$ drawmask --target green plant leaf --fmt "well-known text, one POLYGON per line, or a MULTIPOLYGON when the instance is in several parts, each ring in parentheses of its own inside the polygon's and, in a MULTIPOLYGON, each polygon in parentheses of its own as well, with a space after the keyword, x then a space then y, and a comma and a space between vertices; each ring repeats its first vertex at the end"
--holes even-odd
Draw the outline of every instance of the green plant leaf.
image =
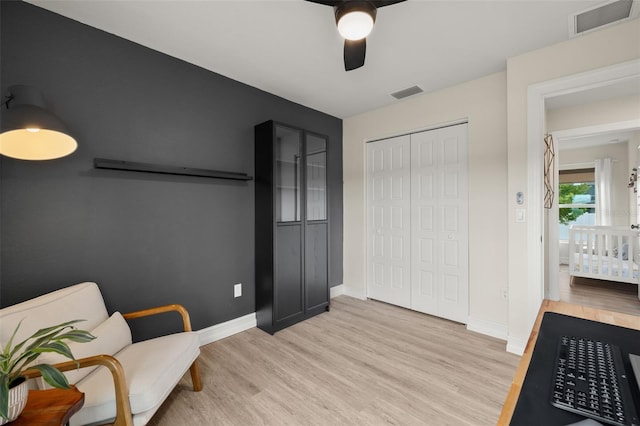
POLYGON ((61 329, 40 337, 38 338, 30 344, 23 350, 26 352, 31 352, 35 349, 36 349, 42 345, 53 340, 56 340, 57 336, 62 330, 63 329, 61 329))
POLYGON ((69 347, 66 343, 59 341, 55 341, 41 345, 39 348, 34 348, 32 352, 39 354, 47 352, 54 352, 64 356, 70 359, 74 359, 73 355, 69 347))
POLYGON ((65 328, 75 323, 84 321, 86 320, 73 320, 53 326, 45 328, 39 330, 30 337, 33 338, 37 338, 44 335, 48 334, 62 328, 65 328))
POLYGON ((24 353, 10 365, 6 372, 6 373, 10 375, 10 379, 13 380, 20 375, 25 366, 27 366, 38 358, 39 354, 35 354, 30 352, 28 353, 24 353))
POLYGON ((68 388, 69 384, 65 376, 56 368, 47 364, 39 364, 35 366, 30 366, 42 353, 49 352, 57 353, 75 361, 72 353, 66 341, 85 343, 96 338, 88 332, 77 329, 71 325, 84 320, 72 320, 50 327, 43 328, 16 345, 12 346, 22 321, 16 327, 11 337, 0 354, 0 415, 5 417, 8 412, 8 388, 13 381, 18 379, 26 368, 33 368, 39 371, 46 383, 56 388, 68 388))
POLYGON ((5 377, 2 377, 2 383, 0 383, 0 414, 3 418, 8 419, 8 399, 9 399, 8 395, 9 393, 8 382, 5 377))
POLYGON ((56 337, 56 339, 67 339, 74 342, 80 343, 84 343, 89 342, 97 338, 89 332, 84 330, 74 329, 67 332, 56 337))
POLYGON ((10 359, 29 339, 27 339, 17 345, 12 349, 11 348, 14 339, 21 325, 23 320, 20 321, 14 330, 10 338, 4 348, 3 353, 6 357, 10 359))
POLYGON ((3 349, 3 354, 8 356, 8 354, 11 349, 12 344, 16 334, 23 320, 20 320, 20 321, 14 330, 10 338, 7 343, 3 349))
POLYGON ((50 365, 46 364, 40 364, 33 367, 33 368, 38 370, 41 374, 46 383, 54 387, 64 389, 69 389, 69 384, 66 377, 56 368, 50 365))

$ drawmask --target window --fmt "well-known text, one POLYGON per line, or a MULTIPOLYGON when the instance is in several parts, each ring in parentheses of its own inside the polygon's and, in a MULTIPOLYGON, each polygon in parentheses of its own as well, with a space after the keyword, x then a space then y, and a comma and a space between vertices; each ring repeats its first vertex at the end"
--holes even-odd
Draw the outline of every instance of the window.
POLYGON ((581 169, 577 170, 561 170, 559 173, 559 240, 568 240, 570 226, 574 224, 581 225, 596 225, 595 206, 595 173, 594 169, 581 169))

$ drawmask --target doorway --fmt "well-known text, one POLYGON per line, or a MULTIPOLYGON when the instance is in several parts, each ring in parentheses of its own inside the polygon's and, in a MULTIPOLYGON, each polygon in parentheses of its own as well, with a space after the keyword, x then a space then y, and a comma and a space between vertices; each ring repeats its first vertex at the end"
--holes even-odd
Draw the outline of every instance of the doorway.
POLYGON ((528 88, 528 188, 530 202, 527 208, 528 220, 528 238, 527 311, 527 318, 532 325, 543 297, 555 298, 549 292, 549 284, 558 278, 552 276, 558 268, 546 268, 555 257, 553 253, 549 253, 553 246, 548 244, 549 236, 545 228, 547 223, 543 200, 542 175, 542 167, 544 156, 543 148, 540 143, 543 139, 545 131, 544 113, 546 100, 563 95, 584 92, 592 89, 603 88, 640 77, 640 59, 629 62, 533 85, 528 88))
MULTIPOLYGON (((566 302, 637 315, 640 314, 637 283, 616 282, 603 276, 596 278, 573 273, 570 268, 571 258, 577 263, 579 254, 571 252, 569 242, 571 225, 591 227, 595 225, 609 225, 633 234, 629 226, 638 222, 636 182, 632 170, 638 166, 638 147, 640 143, 640 123, 634 120, 556 131, 566 117, 565 111, 593 110, 598 115, 598 104, 591 103, 563 109, 547 108, 548 125, 556 143, 556 187, 557 201, 548 214, 549 244, 557 241, 559 258, 550 256, 556 251, 549 250, 549 268, 558 267, 557 279, 549 279, 548 296, 566 302), (610 176, 601 183, 596 185, 595 171, 596 163, 606 158, 610 159, 610 176), (604 209, 596 204, 603 198, 609 200, 610 208, 604 209), (605 197, 597 197, 602 192, 605 197)), ((632 257, 638 265, 640 249, 637 234, 633 238, 632 250, 623 250, 622 261, 632 257)), ((599 106, 611 109, 625 104, 613 99, 599 106)), ((582 112, 585 121, 591 120, 586 113, 582 112)))

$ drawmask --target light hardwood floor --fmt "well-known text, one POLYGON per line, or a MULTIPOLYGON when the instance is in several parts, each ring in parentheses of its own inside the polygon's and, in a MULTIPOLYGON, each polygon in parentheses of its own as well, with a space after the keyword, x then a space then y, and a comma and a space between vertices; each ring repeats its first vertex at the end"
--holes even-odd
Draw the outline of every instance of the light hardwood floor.
POLYGON ((202 392, 194 393, 187 374, 150 422, 151 426, 201 425, 495 425, 520 358, 505 351, 505 342, 466 330, 463 325, 371 300, 363 301, 345 296, 332 299, 330 311, 271 335, 254 328, 203 347, 200 364, 204 387, 202 392))
POLYGON ((594 307, 634 315, 640 316, 640 301, 638 298, 638 289, 637 285, 632 284, 576 277, 572 284, 568 273, 569 269, 567 265, 560 265, 559 283, 560 295, 560 300, 565 302, 594 307))

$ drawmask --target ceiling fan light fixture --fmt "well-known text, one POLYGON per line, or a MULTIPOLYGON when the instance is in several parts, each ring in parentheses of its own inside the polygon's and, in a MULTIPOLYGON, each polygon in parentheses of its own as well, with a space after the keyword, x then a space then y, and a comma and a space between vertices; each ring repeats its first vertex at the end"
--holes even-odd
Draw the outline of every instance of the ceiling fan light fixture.
POLYGON ((347 40, 361 40, 369 35, 374 25, 376 14, 376 8, 371 3, 364 1, 353 1, 342 4, 335 9, 336 22, 340 35, 347 40))
POLYGON ((373 27, 373 20, 371 16, 364 12, 355 11, 357 12, 352 12, 345 15, 338 21, 338 31, 343 38, 350 40, 359 40, 369 35, 373 27))

